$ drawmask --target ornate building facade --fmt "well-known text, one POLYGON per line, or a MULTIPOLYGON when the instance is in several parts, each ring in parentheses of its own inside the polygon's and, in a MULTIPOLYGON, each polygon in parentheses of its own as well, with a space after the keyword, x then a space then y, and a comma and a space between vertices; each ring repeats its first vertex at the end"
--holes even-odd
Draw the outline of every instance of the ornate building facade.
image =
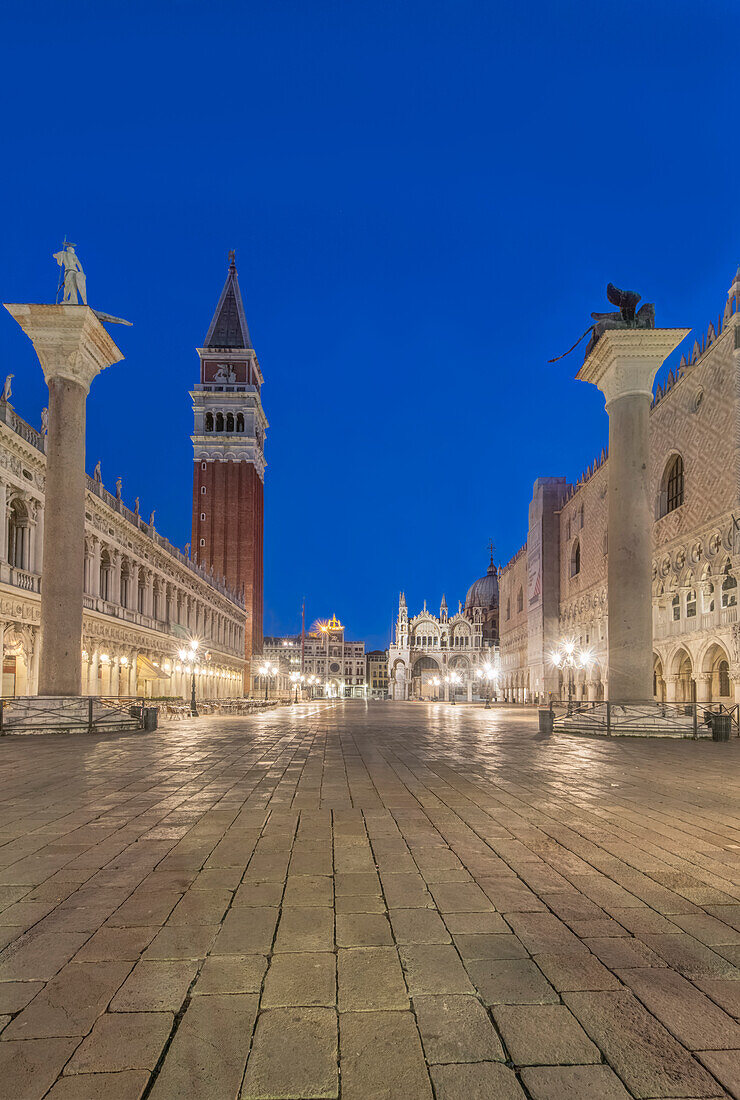
MULTIPOLYGON (((268 637, 264 638, 263 657, 277 669, 283 692, 290 683, 290 674, 296 671, 302 675, 304 693, 311 680, 311 695, 332 698, 363 698, 366 693, 365 643, 345 640, 345 627, 333 614, 331 619, 317 622, 312 630, 303 636, 299 634, 283 637, 268 637)), ((253 672, 259 678, 258 666, 254 665, 253 672)))
MULTIPOLYGON (((650 417, 651 481, 654 505, 653 536, 653 587, 654 689, 657 700, 740 703, 740 629, 737 611, 737 580, 740 556, 740 269, 731 285, 723 312, 655 391, 650 417)), ((563 639, 573 641, 585 658, 574 674, 575 698, 596 700, 608 697, 607 666, 608 456, 604 450, 574 486, 561 477, 539 478, 535 483, 526 544, 501 570, 501 670, 506 698, 517 702, 541 701, 563 690, 562 675, 550 658, 563 639)))
MULTIPOLYGON (((212 572, 188 559, 139 515, 106 490, 98 476, 87 479, 85 530, 85 580, 82 664, 84 694, 114 696, 189 696, 191 673, 195 670, 199 697, 213 698, 242 696, 244 662, 244 600, 212 572), (194 638, 200 643, 195 658, 182 662, 177 651, 194 638)), ((3 696, 36 694, 38 680, 40 593, 43 577, 43 534, 46 455, 44 434, 21 419, 7 401, 0 401, 0 502, 3 506, 0 527, 0 631, 3 696)))
POLYGON ((236 270, 235 255, 232 251, 227 278, 202 348, 198 349, 200 360, 200 380, 191 393, 194 415, 194 462, 192 528, 192 559, 224 577, 233 590, 243 592, 246 616, 245 653, 248 668, 251 657, 262 653, 263 607, 264 445, 268 425, 261 403, 262 372, 250 338, 236 270))
POLYGON ((404 593, 400 595, 395 638, 388 651, 389 696, 396 700, 449 698, 451 690, 470 701, 484 697, 489 687, 484 674, 487 668, 498 668, 499 592, 497 571, 492 557, 486 574, 475 582, 468 591, 464 607, 459 604, 457 613, 450 616, 446 600, 443 594, 438 617, 427 609, 426 600, 421 612, 410 619, 404 593))

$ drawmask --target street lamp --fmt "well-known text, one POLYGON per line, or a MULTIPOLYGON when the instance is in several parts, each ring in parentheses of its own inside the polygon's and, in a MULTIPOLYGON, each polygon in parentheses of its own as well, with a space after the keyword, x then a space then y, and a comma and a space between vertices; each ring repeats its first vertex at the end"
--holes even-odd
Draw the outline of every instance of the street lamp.
POLYGON ((491 696, 492 684, 497 680, 498 672, 489 661, 484 665, 482 670, 477 670, 476 675, 480 678, 484 679, 486 683, 486 697, 484 709, 490 709, 491 705, 491 696))
POLYGON ((179 649, 178 654, 182 662, 190 664, 188 670, 192 672, 191 690, 190 713, 192 717, 198 717, 198 713, 196 705, 196 685, 195 656, 199 647, 199 641, 193 638, 189 644, 189 648, 183 648, 179 649))
POLYGON ((456 685, 461 682, 461 676, 456 672, 452 672, 445 678, 449 687, 450 701, 453 706, 456 703, 455 696, 456 685))
POLYGON ((591 650, 579 647, 571 639, 561 639, 557 650, 552 652, 550 658, 553 665, 560 669, 567 669, 568 685, 568 698, 567 713, 570 717, 572 711, 572 701, 574 685, 574 669, 579 668, 587 668, 593 663, 594 657, 591 650))
POLYGON ((265 681, 265 701, 268 701, 269 678, 277 673, 277 668, 269 663, 266 663, 260 667, 258 671, 259 675, 264 677, 265 681))
POLYGON ((304 676, 295 671, 290 674, 290 681, 294 684, 295 690, 295 696, 293 702, 298 704, 298 696, 299 684, 304 680, 304 676))

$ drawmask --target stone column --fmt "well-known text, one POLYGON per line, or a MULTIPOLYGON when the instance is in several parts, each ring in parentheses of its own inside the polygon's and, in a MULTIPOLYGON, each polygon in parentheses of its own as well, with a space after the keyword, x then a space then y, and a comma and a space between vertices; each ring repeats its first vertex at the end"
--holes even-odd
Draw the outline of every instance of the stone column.
POLYGON ((42 575, 43 569, 43 547, 44 533, 45 509, 43 503, 37 504, 36 519, 35 546, 34 556, 35 562, 35 572, 42 575))
POLYGON ((4 561, 8 561, 8 526, 7 503, 7 484, 4 482, 0 482, 0 559, 4 561))
POLYGON ((698 673, 695 675, 696 689, 696 699, 697 703, 706 703, 710 702, 711 692, 711 673, 698 673))
POLYGON ((82 687, 80 654, 82 633, 84 539, 85 521, 85 431, 86 399, 92 379, 103 369, 124 358, 92 309, 81 305, 10 304, 6 307, 33 342, 49 388, 49 423, 46 472, 44 558, 47 563, 41 595, 41 641, 39 694, 51 696, 80 696, 82 687))
POLYGON ((650 484, 649 418, 653 383, 657 370, 690 330, 684 329, 619 329, 604 331, 577 374, 578 379, 596 384, 604 395, 609 416, 608 515, 608 676, 610 701, 625 704, 653 703, 652 602, 652 533, 655 513, 650 484))

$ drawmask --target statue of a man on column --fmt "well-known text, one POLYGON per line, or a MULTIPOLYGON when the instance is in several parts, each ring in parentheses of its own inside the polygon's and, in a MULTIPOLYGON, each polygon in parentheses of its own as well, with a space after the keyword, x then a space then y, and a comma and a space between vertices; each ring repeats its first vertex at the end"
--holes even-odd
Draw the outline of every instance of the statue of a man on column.
POLYGON ((54 258, 60 267, 64 268, 63 298, 63 304, 78 304, 78 294, 82 304, 87 305, 86 290, 86 278, 80 262, 75 252, 75 245, 65 240, 63 248, 60 252, 54 254, 54 258))

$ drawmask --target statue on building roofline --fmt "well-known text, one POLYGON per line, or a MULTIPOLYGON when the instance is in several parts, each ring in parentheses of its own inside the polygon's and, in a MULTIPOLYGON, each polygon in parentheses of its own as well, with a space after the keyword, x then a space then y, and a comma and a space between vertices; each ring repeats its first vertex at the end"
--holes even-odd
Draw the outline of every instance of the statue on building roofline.
POLYGON ((14 374, 8 374, 5 379, 4 389, 3 391, 2 400, 7 403, 12 395, 12 379, 14 378, 14 374))
POLYGON ((555 362, 570 354, 587 335, 591 334, 591 339, 586 349, 585 358, 589 355, 604 332, 608 330, 625 329, 655 329, 655 307, 653 303, 644 303, 639 310, 636 308, 642 297, 637 291, 622 290, 610 282, 607 286, 606 295, 609 302, 619 308, 619 312, 601 313, 591 312, 593 322, 570 349, 561 355, 549 360, 550 363, 555 362))

